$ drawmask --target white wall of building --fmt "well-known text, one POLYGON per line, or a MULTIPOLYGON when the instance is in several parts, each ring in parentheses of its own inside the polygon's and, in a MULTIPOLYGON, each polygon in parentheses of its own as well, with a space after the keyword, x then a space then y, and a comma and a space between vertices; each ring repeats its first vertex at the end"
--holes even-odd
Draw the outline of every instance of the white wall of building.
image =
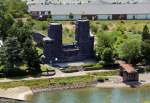
MULTIPOLYGON (((52 19, 55 20, 69 20, 69 15, 52 15, 52 19)), ((76 20, 81 19, 81 15, 74 15, 73 21, 74 20, 76 20)))
POLYGON ((132 14, 128 14, 130 15, 127 15, 127 19, 132 20, 137 17, 135 16, 137 15, 132 14))
POLYGON ((76 20, 81 19, 81 15, 74 15, 74 20, 76 20))
POLYGON ((142 14, 140 15, 139 13, 137 16, 136 14, 136 19, 140 20, 145 19, 146 19, 146 15, 142 14))
POLYGON ((112 15, 98 15, 97 18, 101 20, 107 20, 109 17, 110 21, 112 19, 112 15))
POLYGON ((131 20, 134 19, 135 16, 135 19, 139 20, 146 19, 150 19, 150 14, 132 14, 134 15, 130 14, 128 16, 127 14, 127 19, 131 20))
POLYGON ((68 20, 69 18, 69 16, 65 15, 52 15, 52 19, 55 20, 68 20))
POLYGON ((150 14, 147 14, 146 18, 149 19, 150 19, 150 14))

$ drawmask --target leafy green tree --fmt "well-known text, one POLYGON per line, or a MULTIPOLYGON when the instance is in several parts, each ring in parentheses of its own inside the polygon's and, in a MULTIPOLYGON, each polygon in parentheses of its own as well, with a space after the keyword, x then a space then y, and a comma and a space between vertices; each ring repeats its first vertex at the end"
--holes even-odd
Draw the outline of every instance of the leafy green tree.
POLYGON ((97 24, 94 22, 92 22, 91 25, 91 29, 94 34, 99 33, 97 32, 102 31, 100 27, 99 28, 99 24, 97 24))
POLYGON ((105 30, 109 30, 109 28, 107 24, 102 24, 101 26, 103 31, 104 30, 105 32, 105 30))
POLYGON ((6 4, 8 9, 8 12, 12 14, 14 16, 12 17, 18 18, 19 17, 23 17, 25 13, 26 15, 27 11, 27 8, 28 10, 27 4, 21 0, 6 0, 6 4))
POLYGON ((5 63, 6 56, 5 51, 3 46, 1 47, 0 48, 0 66, 4 65, 5 63))
POLYGON ((13 18, 12 18, 11 14, 7 13, 7 11, 5 10, 7 10, 3 2, 0 1, 0 36, 3 40, 6 39, 7 36, 7 32, 10 27, 11 27, 14 22, 13 18))
POLYGON ((14 36, 18 38, 18 40, 20 43, 21 47, 23 47, 23 45, 26 39, 32 39, 32 31, 30 27, 30 26, 24 24, 23 25, 21 21, 18 22, 11 27, 8 32, 9 36, 10 37, 14 37, 14 36))
POLYGON ((150 40, 146 40, 142 42, 142 44, 141 51, 144 59, 146 63, 150 63, 150 40))
POLYGON ((71 21, 74 17, 74 16, 71 12, 69 15, 69 19, 71 19, 71 21))
POLYGON ((143 30, 142 37, 142 41, 141 50, 143 58, 146 64, 149 63, 150 63, 150 53, 149 55, 150 51, 150 37, 149 30, 147 26, 148 25, 145 25, 143 30))
POLYGON ((51 22, 52 18, 51 10, 50 12, 49 10, 48 15, 47 21, 50 22, 51 22))
POLYGON ((6 10, 6 6, 5 8, 4 2, 0 1, 0 14, 3 14, 6 10))
POLYGON ((125 34, 126 28, 123 24, 119 24, 121 25, 118 25, 116 30, 122 32, 120 33, 125 34))
POLYGON ((31 26, 32 27, 36 24, 34 22, 32 18, 33 17, 28 17, 27 20, 27 25, 31 26))
POLYGON ((148 28, 146 24, 143 29, 142 38, 142 40, 150 39, 149 29, 148 28))
POLYGON ((0 53, 0 58, 1 64, 3 64, 7 70, 13 69, 18 66, 21 62, 21 51, 19 43, 17 39, 18 38, 13 37, 11 38, 7 38, 7 39, 4 43, 4 45, 0 51, 1 55, 0 53))
POLYGON ((38 53, 33 43, 32 38, 32 31, 30 27, 31 26, 26 25, 21 21, 19 21, 13 25, 10 29, 8 33, 9 33, 9 37, 15 37, 13 36, 17 37, 18 40, 21 46, 22 54, 20 55, 24 58, 22 58, 24 63, 28 65, 29 70, 33 71, 31 70, 33 69, 38 72, 40 71, 40 62, 38 53))
POLYGON ((34 46, 33 47, 32 40, 31 39, 27 39, 24 44, 23 47, 23 52, 22 53, 24 62, 28 65, 29 70, 32 72, 40 72, 40 59, 38 53, 38 52, 34 46))
POLYGON ((97 35, 96 51, 96 54, 98 59, 100 60, 101 58, 101 56, 105 48, 109 48, 113 49, 113 45, 115 41, 114 37, 109 34, 102 32, 98 34, 97 35))
POLYGON ((113 50, 110 48, 105 48, 101 56, 102 60, 103 62, 104 60, 104 64, 108 65, 113 63, 113 50))
POLYGON ((122 59, 126 60, 130 63, 136 63, 136 62, 139 58, 141 55, 141 41, 137 39, 127 39, 120 47, 119 57, 122 59))

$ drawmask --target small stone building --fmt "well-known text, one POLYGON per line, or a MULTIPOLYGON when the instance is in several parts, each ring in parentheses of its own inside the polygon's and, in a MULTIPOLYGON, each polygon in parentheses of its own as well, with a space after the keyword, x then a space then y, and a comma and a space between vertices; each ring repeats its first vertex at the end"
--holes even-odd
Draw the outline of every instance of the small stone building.
POLYGON ((121 68, 120 73, 123 79, 123 82, 132 82, 133 81, 138 82, 139 80, 139 74, 138 73, 131 64, 127 64, 123 62, 118 63, 120 64, 121 68))

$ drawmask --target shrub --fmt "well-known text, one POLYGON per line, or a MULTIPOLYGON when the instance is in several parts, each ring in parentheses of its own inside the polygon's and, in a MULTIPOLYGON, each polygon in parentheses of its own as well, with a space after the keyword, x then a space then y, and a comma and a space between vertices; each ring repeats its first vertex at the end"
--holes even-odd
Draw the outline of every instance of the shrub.
POLYGON ((92 25, 91 23, 91 28, 94 33, 97 33, 98 32, 98 28, 96 24, 94 22, 92 25))
POLYGON ((0 66, 0 72, 3 72, 5 68, 3 67, 5 66, 0 66))
POLYGON ((125 33, 126 29, 127 28, 122 25, 120 25, 117 27, 117 31, 120 31, 123 35, 125 33))
POLYGON ((104 60, 104 64, 107 65, 114 63, 113 62, 113 53, 111 48, 105 48, 101 56, 102 60, 103 62, 104 60))
POLYGON ((97 81, 100 82, 105 82, 103 81, 108 80, 108 78, 106 77, 97 77, 97 81))
POLYGON ((20 76, 18 77, 23 76, 27 76, 29 74, 25 71, 27 70, 16 69, 18 68, 14 69, 6 70, 5 73, 6 77, 17 77, 20 76))
POLYGON ((137 61, 137 59, 138 61, 141 55, 141 40, 135 39, 129 39, 127 40, 123 43, 122 44, 120 47, 120 52, 118 53, 120 58, 126 60, 130 63, 136 63, 137 61))
POLYGON ((31 17, 28 17, 27 19, 27 23, 32 27, 34 24, 35 26, 35 24, 31 17))
POLYGON ((99 70, 103 68, 103 65, 102 65, 98 63, 96 64, 92 64, 84 66, 83 67, 85 71, 95 70, 99 70))
POLYGON ((42 26, 42 30, 47 30, 48 27, 47 24, 43 23, 42 26))
POLYGON ((53 72, 56 71, 47 65, 41 65, 41 71, 44 72, 53 72))
POLYGON ((113 71, 100 72, 90 73, 90 75, 96 76, 100 77, 98 76, 102 77, 105 76, 103 77, 108 76, 110 76, 119 75, 119 71, 117 70, 113 71))
POLYGON ((67 67, 69 68, 64 68, 60 70, 65 73, 69 73, 78 72, 80 70, 76 67, 67 67))
POLYGON ((91 67, 95 65, 93 64, 84 64, 86 65, 82 65, 82 67, 91 67))
POLYGON ((102 24, 101 28, 103 29, 101 30, 109 30, 108 26, 106 25, 108 24, 102 24))
POLYGON ((150 72, 150 67, 146 67, 145 70, 145 72, 150 72))
POLYGON ((69 34, 69 30, 66 26, 64 29, 64 34, 69 34))

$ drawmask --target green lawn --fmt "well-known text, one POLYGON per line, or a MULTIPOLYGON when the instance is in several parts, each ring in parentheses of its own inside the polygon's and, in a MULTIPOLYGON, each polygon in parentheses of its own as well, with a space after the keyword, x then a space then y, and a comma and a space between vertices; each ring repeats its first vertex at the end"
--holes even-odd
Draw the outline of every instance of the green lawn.
MULTIPOLYGON (((107 72, 95 73, 89 74, 84 76, 70 77, 55 78, 47 79, 34 80, 22 81, 17 81, 0 83, 0 88, 6 89, 8 88, 12 88, 20 86, 27 86, 33 88, 41 88, 39 87, 45 88, 49 86, 49 85, 54 86, 60 86, 69 85, 76 84, 85 83, 89 83, 96 80, 102 78, 100 79, 104 79, 108 77, 106 76, 111 76, 118 75, 118 71, 109 71, 111 72, 107 72)), ((42 70, 44 71, 44 67, 42 70)), ((46 68, 46 65, 45 66, 46 68)))
POLYGON ((91 76, 85 75, 87 76, 72 77, 59 78, 45 79, 36 80, 20 81, 10 82, 4 83, 0 83, 0 88, 4 89, 17 87, 20 86, 27 86, 33 88, 37 88, 41 87, 45 88, 49 86, 49 85, 54 86, 62 86, 67 84, 71 85, 72 84, 82 83, 86 83, 90 82, 94 80, 93 76, 91 76))

